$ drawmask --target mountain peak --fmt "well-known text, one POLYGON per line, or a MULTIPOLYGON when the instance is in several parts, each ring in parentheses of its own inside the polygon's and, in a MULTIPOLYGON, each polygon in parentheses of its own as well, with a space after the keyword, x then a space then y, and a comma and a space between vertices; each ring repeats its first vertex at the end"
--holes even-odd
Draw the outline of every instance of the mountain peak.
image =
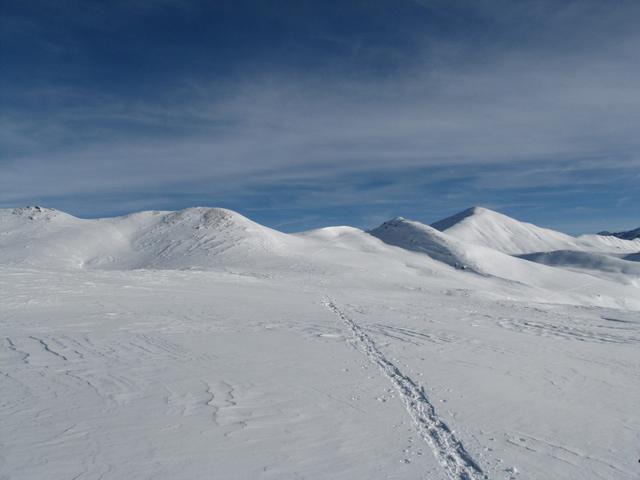
POLYGON ((401 216, 398 216, 384 222, 377 227, 367 231, 367 233, 379 232, 385 230, 402 228, 412 228, 415 224, 419 224, 420 226, 425 227, 432 230, 432 227, 420 223, 406 218, 401 216))
POLYGON ((469 208, 451 216, 434 223, 430 225, 437 230, 444 231, 448 229, 462 221, 467 218, 479 215, 488 214, 492 214, 503 215, 484 207, 478 206, 473 206, 469 208))
POLYGON ((222 208, 208 207, 191 207, 185 209, 169 213, 166 217, 167 222, 175 223, 181 221, 199 222, 204 225, 209 226, 218 225, 225 222, 244 221, 250 222, 247 218, 234 211, 222 208))
POLYGON ((510 254, 520 254, 554 250, 565 250, 576 249, 576 239, 563 233, 555 231, 517 220, 501 213, 482 207, 475 206, 449 217, 434 223, 432 227, 438 230, 465 242, 484 246, 510 254))
POLYGON ((72 217, 70 215, 52 208, 43 207, 36 205, 34 206, 19 207, 11 210, 12 215, 34 221, 50 221, 58 217, 72 217))
POLYGON ((498 213, 493 210, 480 206, 472 206, 464 211, 464 212, 468 212, 470 214, 475 214, 490 213, 488 212, 494 213, 498 213))

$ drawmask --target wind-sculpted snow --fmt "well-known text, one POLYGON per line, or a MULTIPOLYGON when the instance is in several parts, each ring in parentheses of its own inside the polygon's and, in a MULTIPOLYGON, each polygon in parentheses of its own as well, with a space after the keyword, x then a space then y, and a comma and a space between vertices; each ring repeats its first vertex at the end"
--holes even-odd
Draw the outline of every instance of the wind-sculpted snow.
POLYGON ((444 422, 440 419, 422 387, 404 373, 385 356, 375 343, 353 319, 348 316, 331 300, 327 299, 325 303, 328 308, 341 319, 350 331, 352 336, 352 341, 383 373, 392 383, 398 392, 416 428, 424 440, 428 443, 434 454, 451 479, 458 480, 470 480, 487 478, 478 464, 465 449, 461 442, 444 422))
POLYGON ((197 207, 176 212, 147 211, 116 218, 85 220, 49 208, 31 207, 0 211, 0 391, 0 478, 148 478, 187 479, 217 476, 221 478, 417 478, 470 480, 484 478, 590 478, 637 479, 633 446, 640 428, 636 409, 640 396, 637 386, 640 296, 639 241, 596 235, 573 238, 475 208, 436 228, 398 217, 368 232, 350 227, 330 227, 297 234, 285 234, 260 225, 230 210, 197 207), (569 244, 569 250, 528 253, 521 258, 506 253, 569 244), (344 303, 326 302, 334 319, 317 302, 325 294, 344 303), (422 454, 425 443, 412 440, 419 435, 435 456, 422 454), (345 337, 364 355, 344 348, 345 337), (371 363, 384 375, 370 375, 371 363), (462 227, 474 234, 465 240, 462 227))
POLYGON ((0 238, 0 263, 14 265, 27 265, 50 268, 71 268, 130 269, 151 268, 170 269, 209 268, 245 262, 253 258, 258 261, 270 256, 275 257, 301 243, 298 239, 257 224, 230 210, 214 208, 192 208, 176 212, 163 212, 153 211, 106 219, 84 220, 53 210, 32 208, 0 211, 0 227, 4 233, 0 238))
MULTIPOLYGON (((217 265, 267 256, 276 256, 292 246, 295 240, 284 234, 257 224, 234 212, 223 209, 194 208, 175 212, 170 212, 162 215, 155 221, 128 219, 138 228, 132 228, 129 235, 131 251, 123 255, 120 264, 125 267, 174 269, 197 268, 205 268, 217 265)), ((115 219, 110 222, 119 228, 128 221, 115 219)))
MULTIPOLYGON (((404 249, 357 230, 342 228, 296 236, 293 253, 279 249, 280 235, 262 251, 259 242, 215 252, 220 259, 201 270, 174 269, 110 270, 80 266, 69 268, 0 265, 0 478, 39 480, 77 478, 187 480, 203 478, 274 480, 289 478, 352 480, 361 478, 430 479, 637 479, 637 441, 640 430, 640 372, 637 288, 562 268, 540 265, 493 251, 507 275, 522 278, 521 282, 453 268, 421 251, 404 249)), ((187 243, 196 224, 209 233, 249 236, 237 218, 191 212, 173 217, 159 212, 120 218, 118 230, 124 237, 152 229, 185 227, 187 243)), ((58 232, 86 221, 53 214, 42 222, 58 232)), ((183 245, 167 255, 191 254, 183 245)), ((472 257, 485 269, 487 259, 472 257)), ((469 256, 487 251, 479 246, 469 256)))
POLYGON ((364 478, 453 480, 500 479, 638 479, 637 443, 640 433, 640 395, 638 241, 595 235, 570 240, 575 249, 512 256, 504 252, 542 244, 550 246, 563 237, 476 209, 461 215, 444 231, 397 217, 368 233, 352 227, 331 227, 289 235, 260 225, 230 210, 197 207, 176 212, 147 211, 109 219, 80 219, 52 209, 31 207, 0 212, 0 479, 147 479, 188 480, 203 478, 279 480, 289 478, 350 480, 364 478), (477 217, 488 223, 484 243, 460 239, 449 231, 477 217), (508 231, 524 235, 508 244, 500 234, 508 231))

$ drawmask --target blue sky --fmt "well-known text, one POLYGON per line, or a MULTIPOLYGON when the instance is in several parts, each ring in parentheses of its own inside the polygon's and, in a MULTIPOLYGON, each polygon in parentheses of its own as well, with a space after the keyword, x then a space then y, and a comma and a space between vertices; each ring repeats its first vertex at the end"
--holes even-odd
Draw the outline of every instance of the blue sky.
POLYGON ((59 1, 3 0, 0 28, 2 73, 0 77, 0 208, 39 203, 86 217, 113 215, 146 209, 176 209, 197 205, 232 208, 263 224, 288 231, 338 224, 371 227, 398 214, 429 223, 473 205, 482 205, 521 219, 572 233, 640 227, 640 29, 640 2, 631 1, 352 1, 193 1, 163 0, 59 1))

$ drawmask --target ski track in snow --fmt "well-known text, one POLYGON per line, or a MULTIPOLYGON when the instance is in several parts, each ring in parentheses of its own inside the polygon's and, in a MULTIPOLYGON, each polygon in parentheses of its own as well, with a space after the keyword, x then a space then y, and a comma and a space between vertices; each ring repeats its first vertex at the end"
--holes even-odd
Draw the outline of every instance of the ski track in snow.
POLYGON ((422 387, 401 371, 380 351, 376 344, 353 319, 348 316, 330 299, 326 298, 323 304, 342 320, 345 325, 351 330, 353 344, 368 357, 371 362, 377 365, 388 379, 392 382, 404 404, 418 432, 430 447, 436 458, 446 471, 449 477, 455 480, 472 480, 488 478, 479 465, 466 450, 461 442, 450 429, 438 416, 422 387))

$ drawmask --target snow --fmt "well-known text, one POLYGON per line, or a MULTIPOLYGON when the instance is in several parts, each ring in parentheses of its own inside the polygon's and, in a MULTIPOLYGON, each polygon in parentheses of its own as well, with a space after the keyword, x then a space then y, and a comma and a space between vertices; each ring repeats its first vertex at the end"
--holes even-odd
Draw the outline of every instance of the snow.
POLYGON ((553 266, 559 266, 590 271, 594 274, 606 274, 613 273, 612 280, 623 279, 629 280, 628 275, 632 278, 640 278, 640 265, 631 261, 608 255, 589 252, 573 251, 555 251, 551 252, 545 252, 522 255, 519 257, 532 261, 553 266))
POLYGON ((598 278, 589 278, 586 282, 584 275, 577 275, 570 270, 551 268, 508 255, 500 251, 474 244, 468 244, 419 222, 396 218, 371 231, 372 235, 392 245, 423 253, 434 259, 456 268, 513 282, 544 290, 544 292, 535 291, 529 292, 530 298, 553 299, 557 302, 572 302, 605 306, 622 306, 626 308, 634 308, 640 305, 640 298, 636 289, 638 284, 634 277, 629 281, 626 274, 638 274, 632 263, 611 258, 611 263, 620 262, 631 265, 627 270, 619 269, 619 275, 613 279, 629 286, 616 285, 598 278), (582 285, 577 292, 573 290, 573 285, 582 285), (575 297, 576 293, 580 298, 575 297))
POLYGON ((237 263, 244 264, 252 258, 261 259, 284 252, 298 242, 296 238, 257 224, 237 213, 226 209, 197 207, 175 212, 150 211, 109 219, 83 220, 52 210, 34 215, 31 210, 21 209, 0 211, 0 223, 7 233, 0 239, 0 263, 56 268, 68 268, 85 267, 107 269, 137 269, 144 268, 163 269, 210 268, 237 263))
POLYGON ((535 225, 518 221, 500 213, 481 207, 474 207, 458 214, 433 224, 434 228, 463 241, 484 246, 510 254, 519 254, 555 250, 578 249, 578 243, 574 238, 568 235, 539 227, 535 225))
POLYGON ((629 240, 621 239, 612 236, 592 235, 581 235, 583 236, 576 237, 585 250, 596 251, 600 251, 612 253, 632 253, 640 251, 640 239, 629 240))
POLYGON ((525 254, 558 250, 601 251, 628 253, 640 251, 640 238, 633 240, 628 240, 606 235, 585 235, 575 238, 563 233, 522 222, 486 208, 474 207, 435 223, 432 227, 465 242, 484 246, 510 254, 525 254))
POLYGON ((0 479, 124 478, 190 479, 375 478, 404 479, 637 479, 637 446, 640 439, 640 349, 640 273, 632 244, 570 237, 571 248, 555 248, 562 237, 551 231, 517 227, 494 212, 475 213, 497 237, 495 243, 461 238, 453 225, 441 230, 398 217, 369 232, 350 227, 332 227, 296 234, 282 234, 226 209, 196 208, 175 212, 146 212, 110 219, 82 220, 55 210, 30 208, 0 211, 0 411, 0 479), (506 252, 536 246, 554 247, 514 256, 506 252), (507 242, 506 230, 526 236, 507 242))

